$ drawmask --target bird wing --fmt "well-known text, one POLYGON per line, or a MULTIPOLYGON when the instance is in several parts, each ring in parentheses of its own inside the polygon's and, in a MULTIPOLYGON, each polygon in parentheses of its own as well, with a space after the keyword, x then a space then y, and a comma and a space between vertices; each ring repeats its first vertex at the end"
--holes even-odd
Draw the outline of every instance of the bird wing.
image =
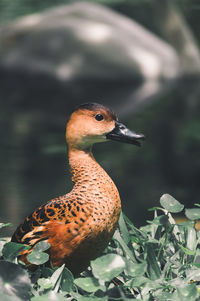
POLYGON ((75 236, 77 235, 79 229, 85 222, 88 218, 91 212, 90 208, 83 206, 83 203, 77 203, 77 201, 71 199, 65 200, 61 197, 53 200, 35 210, 33 213, 26 217, 24 221, 20 224, 14 233, 11 239, 12 242, 23 243, 31 246, 32 247, 40 241, 44 240, 48 240, 52 241, 54 238, 58 241, 59 233, 65 233, 65 240, 69 241, 75 236))

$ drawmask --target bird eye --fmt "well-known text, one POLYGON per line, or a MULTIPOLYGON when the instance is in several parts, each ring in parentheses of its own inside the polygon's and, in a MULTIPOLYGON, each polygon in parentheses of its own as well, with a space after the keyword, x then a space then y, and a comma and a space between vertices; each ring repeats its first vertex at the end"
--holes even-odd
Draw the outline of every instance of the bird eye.
POLYGON ((95 117, 96 120, 98 121, 102 121, 104 118, 102 114, 97 114, 95 117))

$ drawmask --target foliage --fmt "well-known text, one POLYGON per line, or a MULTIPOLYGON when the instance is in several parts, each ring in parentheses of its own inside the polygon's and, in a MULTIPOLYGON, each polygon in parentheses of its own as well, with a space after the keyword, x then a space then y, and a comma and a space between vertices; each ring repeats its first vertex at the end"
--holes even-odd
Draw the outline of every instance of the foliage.
POLYGON ((200 277, 200 251, 199 246, 200 234, 195 228, 195 223, 200 217, 200 206, 196 203, 196 208, 186 209, 187 222, 178 225, 170 213, 180 213, 183 209, 183 205, 168 194, 164 194, 160 200, 161 207, 155 207, 150 209, 154 214, 154 218, 141 228, 136 228, 126 216, 120 215, 119 228, 115 233, 112 241, 102 256, 92 261, 90 267, 75 279, 70 271, 63 265, 57 268, 50 268, 44 265, 48 260, 48 249, 50 245, 46 242, 40 242, 35 246, 33 251, 29 256, 29 260, 37 266, 36 270, 30 271, 17 260, 17 254, 28 247, 15 243, 7 243, 1 238, 0 285, 3 301, 14 300, 18 301, 27 300, 35 301, 52 300, 58 301, 71 300, 84 301, 129 300, 143 300, 147 301, 158 300, 192 301, 199 300, 200 289, 199 285, 200 277))

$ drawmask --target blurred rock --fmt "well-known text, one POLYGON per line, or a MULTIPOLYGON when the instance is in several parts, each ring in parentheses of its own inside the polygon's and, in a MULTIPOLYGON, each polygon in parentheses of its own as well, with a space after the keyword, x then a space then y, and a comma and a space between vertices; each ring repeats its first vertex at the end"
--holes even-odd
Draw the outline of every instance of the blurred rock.
POLYGON ((67 82, 75 80, 95 80, 99 79, 104 80, 144 80, 171 79, 177 77, 179 73, 179 62, 175 51, 169 45, 158 38, 140 25, 128 18, 100 5, 84 2, 80 2, 55 8, 45 12, 28 16, 0 28, 0 70, 23 74, 46 75, 57 79, 58 81, 67 82))
POLYGON ((191 76, 195 76, 199 77, 200 73, 200 54, 198 42, 184 17, 181 13, 176 6, 175 1, 171 0, 156 0, 154 2, 155 18, 159 32, 160 32, 166 41, 170 43, 178 53, 180 64, 180 72, 183 76, 187 77, 191 76))

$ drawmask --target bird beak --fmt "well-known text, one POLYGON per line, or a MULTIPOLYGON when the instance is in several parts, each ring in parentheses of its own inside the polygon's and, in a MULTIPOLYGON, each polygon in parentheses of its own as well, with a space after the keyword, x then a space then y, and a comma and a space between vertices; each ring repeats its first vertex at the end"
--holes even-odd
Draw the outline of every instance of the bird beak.
POLYGON ((146 137, 142 134, 138 134, 130 130, 124 125, 121 123, 117 121, 115 121, 115 128, 109 133, 106 136, 107 139, 113 140, 126 143, 133 144, 138 145, 136 146, 141 146, 140 140, 144 140, 145 138, 146 137))

